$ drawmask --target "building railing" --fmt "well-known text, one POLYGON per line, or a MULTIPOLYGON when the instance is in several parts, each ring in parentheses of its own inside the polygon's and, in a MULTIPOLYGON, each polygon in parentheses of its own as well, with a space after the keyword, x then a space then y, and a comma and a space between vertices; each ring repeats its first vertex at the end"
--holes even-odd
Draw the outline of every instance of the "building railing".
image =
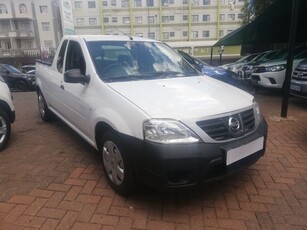
POLYGON ((33 31, 21 30, 17 31, 4 31, 0 32, 0 38, 7 38, 5 37, 12 38, 21 38, 23 37, 30 38, 34 37, 34 35, 33 31))
POLYGON ((48 50, 34 49, 0 49, 0 58, 3 57, 7 58, 20 57, 29 57, 45 59, 51 56, 54 56, 55 50, 54 48, 48 50))

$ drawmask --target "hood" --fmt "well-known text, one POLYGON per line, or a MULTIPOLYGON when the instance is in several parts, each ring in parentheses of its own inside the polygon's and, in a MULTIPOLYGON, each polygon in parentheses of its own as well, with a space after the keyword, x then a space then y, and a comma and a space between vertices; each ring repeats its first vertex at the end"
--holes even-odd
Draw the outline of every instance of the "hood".
POLYGON ((174 78, 168 79, 131 81, 127 82, 120 82, 108 83, 109 87, 110 87, 129 100, 153 118, 172 118, 180 120, 195 118, 202 118, 238 110, 252 105, 253 96, 245 92, 220 81, 204 76, 198 76, 196 77, 174 78))

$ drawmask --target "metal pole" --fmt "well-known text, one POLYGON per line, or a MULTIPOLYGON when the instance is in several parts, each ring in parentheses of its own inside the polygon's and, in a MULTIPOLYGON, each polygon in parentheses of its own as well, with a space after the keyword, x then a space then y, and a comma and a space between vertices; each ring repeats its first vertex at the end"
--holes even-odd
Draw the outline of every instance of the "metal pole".
POLYGON ((281 117, 287 117, 288 106, 289 96, 289 92, 291 80, 292 69, 294 53, 294 49, 296 40, 297 24, 298 18, 299 6, 300 0, 293 0, 292 7, 292 12, 291 19, 289 36, 288 49, 288 55, 286 68, 286 72, 285 79, 283 87, 283 96, 282 100, 281 117))
POLYGON ((149 15, 149 2, 148 1, 150 0, 147 0, 147 4, 148 16, 148 37, 149 39, 150 30, 149 17, 150 13, 149 15))
POLYGON ((212 66, 213 52, 213 45, 211 48, 210 61, 210 65, 212 66))

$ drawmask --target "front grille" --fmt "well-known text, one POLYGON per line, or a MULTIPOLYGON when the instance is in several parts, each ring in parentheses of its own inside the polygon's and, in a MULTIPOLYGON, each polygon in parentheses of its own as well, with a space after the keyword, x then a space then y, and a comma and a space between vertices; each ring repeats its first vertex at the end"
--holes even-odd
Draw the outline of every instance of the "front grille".
POLYGON ((298 80, 301 81, 307 81, 307 70, 305 69, 296 68, 294 72, 293 71, 292 79, 298 80))
POLYGON ((255 121, 253 109, 249 109, 249 110, 239 113, 219 118, 201 121, 196 122, 199 127, 213 139, 217 141, 221 141, 239 137, 244 135, 252 131, 255 127, 255 121), (239 125, 240 124, 238 129, 234 129, 229 126, 230 119, 233 119, 239 121, 239 125))

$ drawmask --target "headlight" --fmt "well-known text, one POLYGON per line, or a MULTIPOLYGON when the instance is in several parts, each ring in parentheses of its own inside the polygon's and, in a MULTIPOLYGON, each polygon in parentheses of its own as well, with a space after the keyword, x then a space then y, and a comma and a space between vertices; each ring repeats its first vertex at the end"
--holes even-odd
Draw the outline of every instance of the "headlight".
POLYGON ((152 119, 144 122, 143 127, 144 135, 144 139, 153 142, 166 144, 183 143, 193 143, 200 142, 200 138, 192 131, 187 127, 178 121, 174 120, 158 119, 152 119))
POLYGON ((255 101, 255 98, 253 101, 254 112, 255 114, 256 124, 258 125, 263 118, 261 113, 259 104, 255 101))
POLYGON ((284 70, 286 67, 286 65, 276 65, 272 66, 266 67, 266 71, 269 72, 275 72, 284 70))

